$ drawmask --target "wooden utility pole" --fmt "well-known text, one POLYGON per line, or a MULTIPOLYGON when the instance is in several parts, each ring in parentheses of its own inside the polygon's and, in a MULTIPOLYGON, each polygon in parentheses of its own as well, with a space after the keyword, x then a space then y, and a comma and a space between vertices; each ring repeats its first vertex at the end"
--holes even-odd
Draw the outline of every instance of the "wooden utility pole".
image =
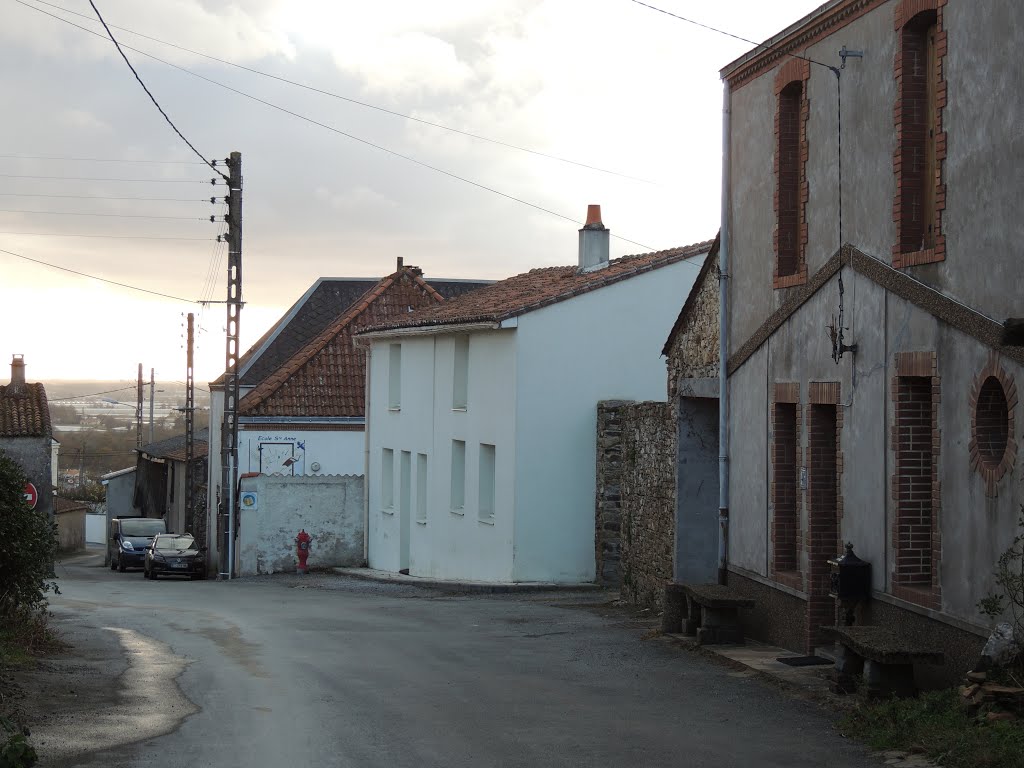
POLYGON ((144 390, 143 375, 143 368, 142 363, 138 363, 137 395, 136 414, 137 449, 141 449, 143 444, 142 439, 143 408, 143 394, 144 390))
POLYGON ((240 314, 243 305, 242 296, 242 165, 240 152, 232 152, 226 162, 229 170, 227 204, 228 256, 226 350, 224 384, 224 409, 221 433, 221 484, 219 526, 222 536, 220 548, 220 578, 232 579, 234 569, 234 546, 236 535, 236 510, 237 468, 239 376, 238 371, 240 314))

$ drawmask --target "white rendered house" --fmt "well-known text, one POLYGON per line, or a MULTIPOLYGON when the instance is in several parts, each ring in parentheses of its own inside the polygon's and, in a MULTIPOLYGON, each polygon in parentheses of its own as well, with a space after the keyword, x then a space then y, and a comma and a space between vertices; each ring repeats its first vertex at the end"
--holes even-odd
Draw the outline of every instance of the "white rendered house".
POLYGON ((662 400, 666 393, 661 344, 712 243, 608 260, 608 236, 595 205, 580 233, 580 263, 576 266, 536 269, 370 329, 358 336, 369 352, 367 391, 367 511, 368 565, 374 568, 436 578, 499 582, 584 583, 595 578, 594 511, 597 401, 608 399, 662 400))

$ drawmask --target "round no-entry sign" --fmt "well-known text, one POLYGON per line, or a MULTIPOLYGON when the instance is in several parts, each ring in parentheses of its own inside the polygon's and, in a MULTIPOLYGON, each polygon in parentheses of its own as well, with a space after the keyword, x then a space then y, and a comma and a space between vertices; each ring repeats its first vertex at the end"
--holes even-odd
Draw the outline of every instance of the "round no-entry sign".
POLYGON ((35 509, 38 501, 38 493, 36 488, 33 483, 27 482, 24 489, 24 496, 26 503, 30 509, 35 509))

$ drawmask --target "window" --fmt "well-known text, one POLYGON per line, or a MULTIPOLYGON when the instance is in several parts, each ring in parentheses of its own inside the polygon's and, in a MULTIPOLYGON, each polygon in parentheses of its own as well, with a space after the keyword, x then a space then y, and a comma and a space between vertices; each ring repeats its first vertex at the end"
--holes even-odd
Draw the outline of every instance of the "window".
POLYGON ((776 187, 774 200, 776 217, 774 237, 775 259, 773 282, 774 288, 785 288, 805 283, 807 278, 805 255, 807 239, 806 206, 809 194, 805 168, 808 157, 806 121, 809 113, 806 85, 810 73, 809 62, 799 59, 791 59, 780 66, 775 79, 775 94, 777 99, 775 125, 775 151, 774 166, 776 187))
POLYGON ((389 393, 388 407, 392 410, 399 410, 401 406, 401 344, 389 344, 389 373, 388 377, 389 393))
POLYGON ((427 458, 426 454, 418 453, 417 458, 416 483, 416 520, 421 523, 426 523, 428 519, 427 510, 427 458))
POLYGON ((452 440, 451 478, 451 501, 450 508, 452 512, 462 514, 465 506, 465 469, 466 445, 464 441, 452 440))
POLYGON ((933 451, 932 388, 930 377, 916 376, 899 376, 897 388, 896 418, 897 514, 896 562, 896 581, 901 584, 930 587, 932 579, 932 462, 933 451))
POLYGON ((407 451, 401 451, 400 458, 400 487, 399 510, 403 527, 408 525, 411 503, 411 452, 407 451))
POLYGON ((944 240, 941 234, 941 220, 945 191, 942 181, 942 162, 945 156, 945 136, 941 126, 946 97, 941 64, 946 48, 946 33, 941 30, 941 11, 938 0, 904 0, 897 8, 898 50, 895 71, 897 97, 894 114, 897 146, 894 161, 896 184, 894 215, 897 231, 897 241, 893 248, 895 267, 902 267, 939 261, 944 258, 944 240))
POLYGON ((452 410, 466 410, 468 405, 468 375, 469 335, 460 335, 455 338, 454 349, 453 394, 452 410))
POLYGON ((970 403, 972 418, 972 432, 969 446, 970 466, 983 478, 986 496, 997 497, 998 482, 1011 471, 1014 466, 1017 448, 1015 436, 1015 410, 1017 403, 1016 386, 1012 377, 998 364, 998 359, 993 357, 974 382, 970 395, 970 403))
POLYGON ((394 453, 392 449, 384 449, 382 451, 381 484, 381 509, 387 511, 393 511, 394 507, 394 453))
POLYGON ((797 271, 799 263, 800 173, 800 111, 803 89, 802 82, 792 82, 780 93, 778 106, 779 116, 778 153, 777 268, 779 277, 794 275, 797 271))
POLYGON ((495 513, 495 445, 481 444, 479 455, 479 496, 478 517, 481 522, 493 522, 495 513))
POLYGON ((773 519, 772 536, 773 540, 774 568, 775 572, 791 572, 799 570, 798 555, 799 524, 798 505, 798 451, 797 404, 789 402, 776 402, 774 406, 774 430, 772 491, 773 519))

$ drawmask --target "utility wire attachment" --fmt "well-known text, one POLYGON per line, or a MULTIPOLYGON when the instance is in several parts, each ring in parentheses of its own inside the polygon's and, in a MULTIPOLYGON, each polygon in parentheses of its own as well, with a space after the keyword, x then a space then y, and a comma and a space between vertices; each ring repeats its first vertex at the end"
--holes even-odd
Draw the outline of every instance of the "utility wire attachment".
MULTIPOLYGON (((205 158, 179 130, 155 98, 143 81, 129 60, 93 1, 89 0, 91 7, 113 43, 138 82, 169 125, 188 147, 207 165, 216 171, 226 182, 228 177, 219 171, 213 163, 205 158)), ((215 179, 210 182, 215 184, 215 179)))

